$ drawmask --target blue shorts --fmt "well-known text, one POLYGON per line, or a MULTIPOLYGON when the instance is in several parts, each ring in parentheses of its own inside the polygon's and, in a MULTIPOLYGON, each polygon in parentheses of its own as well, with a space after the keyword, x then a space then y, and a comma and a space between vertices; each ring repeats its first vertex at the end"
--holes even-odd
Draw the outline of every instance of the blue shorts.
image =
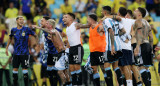
POLYGON ((121 66, 132 65, 132 52, 133 51, 129 50, 122 49, 123 54, 122 58, 119 59, 119 64, 117 65, 121 66))

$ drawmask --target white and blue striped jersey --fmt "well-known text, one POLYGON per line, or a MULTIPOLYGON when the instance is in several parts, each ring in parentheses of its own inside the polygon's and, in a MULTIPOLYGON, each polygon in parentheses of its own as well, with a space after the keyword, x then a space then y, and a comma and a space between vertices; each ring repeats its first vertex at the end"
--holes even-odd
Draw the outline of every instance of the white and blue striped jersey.
POLYGON ((114 41, 115 51, 117 51, 122 50, 121 45, 120 36, 119 38, 119 33, 118 33, 121 28, 122 30, 123 26, 123 25, 117 21, 110 18, 106 18, 103 22, 103 26, 105 31, 106 39, 106 43, 107 43, 106 47, 106 51, 111 51, 111 42, 110 35, 108 31, 110 30, 108 29, 112 29, 114 32, 114 41))

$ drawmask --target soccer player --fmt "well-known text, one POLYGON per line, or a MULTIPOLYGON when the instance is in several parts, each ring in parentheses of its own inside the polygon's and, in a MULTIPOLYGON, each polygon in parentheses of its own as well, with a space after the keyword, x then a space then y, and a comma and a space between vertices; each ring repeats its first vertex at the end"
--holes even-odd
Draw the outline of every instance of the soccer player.
MULTIPOLYGON (((119 57, 121 57, 123 55, 121 49, 122 51, 120 37, 121 36, 126 33, 124 29, 122 24, 121 24, 117 21, 114 20, 110 18, 107 18, 103 21, 103 25, 105 29, 106 35, 106 41, 107 43, 105 55, 105 61, 104 66, 107 76, 105 79, 105 80, 107 84, 107 86, 113 86, 113 80, 112 75, 113 77, 112 72, 110 66, 113 62, 113 68, 117 76, 117 80, 118 80, 120 86, 123 85, 123 81, 121 72, 119 66, 118 68, 118 63, 119 57)), ((109 6, 104 6, 102 9, 102 14, 105 16, 110 16, 111 12, 111 7, 109 6)))
POLYGON ((148 22, 144 19, 142 18, 144 18, 146 14, 146 10, 143 8, 140 7, 134 11, 134 15, 136 18, 135 24, 134 24, 133 28, 135 32, 135 35, 137 43, 136 47, 134 51, 135 56, 138 56, 140 50, 141 52, 141 54, 143 62, 142 66, 140 68, 140 72, 142 77, 143 83, 144 81, 145 86, 151 86, 151 75, 149 69, 149 68, 152 64, 152 57, 153 49, 152 51, 153 47, 153 36, 151 30, 151 28, 148 22), (149 40, 148 38, 149 36, 149 40))
POLYGON ((43 30, 48 33, 49 33, 48 39, 50 39, 53 43, 55 47, 58 52, 56 60, 58 62, 55 62, 55 66, 51 68, 57 69, 55 70, 58 70, 58 73, 61 79, 63 85, 69 85, 70 83, 69 84, 70 80, 68 74, 66 74, 65 59, 66 58, 65 55, 66 57, 65 52, 65 46, 62 40, 62 38, 60 34, 55 28, 55 21, 53 19, 49 19, 48 21, 47 19, 46 26, 48 29, 39 27, 35 25, 33 25, 31 26, 42 30, 43 30))
POLYGON ((8 47, 12 40, 12 37, 14 37, 14 50, 12 64, 13 62, 13 80, 14 86, 18 86, 18 69, 21 63, 21 65, 23 74, 25 86, 28 86, 28 70, 27 70, 29 63, 30 55, 29 57, 28 41, 29 35, 31 35, 36 36, 36 35, 30 28, 22 26, 24 25, 24 18, 22 16, 18 16, 16 19, 17 26, 16 28, 12 28, 11 31, 11 32, 6 48, 6 55, 8 55, 8 47))
POLYGON ((69 68, 72 78, 72 84, 75 85, 82 85, 82 76, 81 65, 84 53, 83 46, 82 48, 81 43, 80 34, 81 34, 79 29, 76 29, 75 25, 76 23, 74 22, 75 18, 75 15, 72 13, 68 13, 63 16, 63 21, 64 23, 67 27, 66 32, 68 40, 70 46, 69 51, 69 68))
MULTIPOLYGON (((43 30, 44 42, 44 53, 47 58, 47 71, 49 78, 51 86, 57 86, 58 79, 59 77, 58 78, 57 70, 54 70, 53 68, 55 64, 56 60, 57 61, 56 57, 57 58, 58 51, 56 49, 52 41, 48 39, 48 33, 44 31, 43 30)), ((46 16, 42 18, 41 21, 41 26, 42 28, 46 28, 47 27, 46 24, 48 19, 50 19, 50 18, 46 16)), ((55 29, 60 30, 58 28, 55 29)), ((44 67, 43 70, 44 71, 45 71, 44 67)), ((45 62, 44 60, 43 62, 45 62)))
MULTIPOLYGON (((104 64, 104 54, 106 46, 106 39, 104 29, 102 24, 98 24, 97 19, 98 17, 94 14, 90 14, 87 19, 88 21, 88 25, 90 26, 89 33, 90 37, 89 38, 90 57, 90 61, 91 67, 93 70, 93 81, 96 86, 100 86, 100 76, 98 72, 98 70, 97 70, 99 65, 103 66, 104 64)), ((78 24, 80 25, 75 27, 82 28, 83 28, 83 25, 78 24)))

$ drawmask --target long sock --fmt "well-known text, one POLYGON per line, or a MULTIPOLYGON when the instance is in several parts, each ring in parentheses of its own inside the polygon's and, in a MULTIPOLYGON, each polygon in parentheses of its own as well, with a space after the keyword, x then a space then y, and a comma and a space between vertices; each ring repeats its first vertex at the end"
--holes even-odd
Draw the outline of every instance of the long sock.
POLYGON ((132 80, 126 80, 127 84, 127 86, 133 86, 132 80))
POLYGON ((149 85, 151 86, 151 74, 149 69, 147 70, 146 70, 148 74, 148 75, 149 79, 148 77, 149 85))
POLYGON ((51 86, 57 86, 57 71, 52 69, 52 67, 47 67, 47 71, 48 73, 49 79, 51 86))
POLYGON ((119 68, 120 67, 118 67, 113 70, 116 72, 117 78, 119 85, 120 86, 124 85, 123 84, 123 80, 121 72, 119 68))
POLYGON ((82 85, 82 73, 81 69, 76 71, 77 77, 77 85, 82 85))
POLYGON ((14 86, 18 86, 18 71, 13 71, 13 82, 14 86))
POLYGON ((107 75, 108 74, 104 73, 104 78, 107 85, 107 75))
POLYGON ((72 71, 71 73, 72 79, 72 85, 77 85, 77 76, 76 71, 72 71))
POLYGON ((29 81, 28 74, 28 70, 24 70, 22 71, 23 73, 24 82, 25 86, 28 86, 29 81))
POLYGON ((125 76, 126 75, 122 74, 123 82, 124 86, 126 86, 126 81, 125 76))
POLYGON ((47 84, 48 83, 44 82, 43 81, 42 86, 47 86, 47 84))
POLYGON ((93 74, 93 79, 94 83, 96 86, 100 86, 100 77, 99 73, 95 73, 97 74, 93 74))
POLYGON ((140 73, 143 81, 145 85, 146 86, 150 86, 148 81, 149 77, 147 71, 146 73, 146 69, 142 69, 141 71, 140 69, 140 73))
MULTIPOLYGON (((142 82, 140 80, 137 84, 137 86, 142 86, 142 82)), ((134 86, 136 86, 135 84, 134 86)))
POLYGON ((110 67, 106 68, 105 69, 107 76, 106 80, 107 78, 106 82, 107 80, 107 86, 113 86, 113 77, 112 79, 113 75, 112 77, 112 72, 110 67))
POLYGON ((137 85, 136 80, 134 76, 133 71, 132 74, 133 86, 136 86, 137 85))

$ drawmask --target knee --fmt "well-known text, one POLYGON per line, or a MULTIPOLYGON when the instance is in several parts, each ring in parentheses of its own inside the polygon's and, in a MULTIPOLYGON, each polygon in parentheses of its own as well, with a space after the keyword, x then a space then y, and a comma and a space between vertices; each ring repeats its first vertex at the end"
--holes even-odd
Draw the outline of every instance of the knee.
POLYGON ((13 71, 18 71, 18 68, 13 68, 13 71))

